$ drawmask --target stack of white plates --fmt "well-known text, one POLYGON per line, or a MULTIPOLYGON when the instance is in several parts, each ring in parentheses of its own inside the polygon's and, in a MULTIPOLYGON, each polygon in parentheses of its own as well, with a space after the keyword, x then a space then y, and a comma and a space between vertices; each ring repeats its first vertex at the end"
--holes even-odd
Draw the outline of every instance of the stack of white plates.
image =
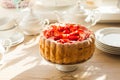
POLYGON ((112 27, 108 27, 110 28, 104 28, 99 30, 95 32, 96 40, 96 47, 101 50, 108 53, 113 54, 120 55, 120 28, 112 27))

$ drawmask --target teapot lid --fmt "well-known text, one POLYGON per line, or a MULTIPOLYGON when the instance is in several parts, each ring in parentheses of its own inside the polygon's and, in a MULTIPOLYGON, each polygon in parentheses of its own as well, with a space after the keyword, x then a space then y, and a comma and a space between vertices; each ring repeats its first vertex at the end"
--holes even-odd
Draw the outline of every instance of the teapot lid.
POLYGON ((86 13, 86 9, 84 7, 82 3, 82 1, 78 1, 75 6, 71 9, 70 9, 69 13, 74 14, 85 14, 86 13))

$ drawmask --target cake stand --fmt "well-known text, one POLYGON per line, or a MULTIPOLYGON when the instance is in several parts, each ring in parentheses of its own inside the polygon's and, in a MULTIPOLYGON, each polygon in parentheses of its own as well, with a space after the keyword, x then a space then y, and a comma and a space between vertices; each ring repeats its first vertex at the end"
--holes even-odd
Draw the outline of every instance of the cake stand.
MULTIPOLYGON (((56 69, 63 72, 71 72, 77 70, 77 68, 79 68, 80 63, 72 64, 57 64, 49 61, 45 59, 40 55, 44 61, 45 61, 51 64, 55 65, 56 69)), ((81 63, 83 63, 82 61, 81 63)))
POLYGON ((65 72, 69 72, 74 71, 79 67, 79 64, 75 64, 67 65, 55 64, 56 68, 61 71, 65 72))

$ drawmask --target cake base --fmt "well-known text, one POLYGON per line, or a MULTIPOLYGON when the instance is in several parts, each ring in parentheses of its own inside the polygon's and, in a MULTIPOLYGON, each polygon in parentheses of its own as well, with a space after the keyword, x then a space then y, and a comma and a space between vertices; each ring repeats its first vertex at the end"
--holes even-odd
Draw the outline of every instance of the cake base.
POLYGON ((68 72, 74 71, 79 67, 78 64, 72 65, 63 65, 57 64, 55 65, 56 67, 59 71, 68 72))

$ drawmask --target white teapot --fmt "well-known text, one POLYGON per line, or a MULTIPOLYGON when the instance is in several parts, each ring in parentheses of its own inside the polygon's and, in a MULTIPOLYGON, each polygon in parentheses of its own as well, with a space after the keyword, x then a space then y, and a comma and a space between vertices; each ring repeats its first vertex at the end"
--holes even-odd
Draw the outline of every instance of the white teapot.
POLYGON ((40 19, 39 16, 35 15, 32 10, 31 8, 28 13, 24 18, 24 15, 22 21, 20 21, 19 26, 19 28, 25 33, 23 34, 30 35, 36 35, 40 33, 41 31, 45 26, 46 25, 50 24, 48 23, 50 22, 46 19, 40 19))
POLYGON ((98 22, 100 19, 100 15, 98 11, 96 10, 91 11, 86 9, 84 9, 84 8, 81 3, 82 2, 77 2, 77 4, 72 8, 67 11, 65 11, 61 14, 56 11, 55 12, 55 13, 57 17, 58 22, 63 23, 72 23, 84 25, 87 27, 89 27, 95 25, 97 21, 98 22))

